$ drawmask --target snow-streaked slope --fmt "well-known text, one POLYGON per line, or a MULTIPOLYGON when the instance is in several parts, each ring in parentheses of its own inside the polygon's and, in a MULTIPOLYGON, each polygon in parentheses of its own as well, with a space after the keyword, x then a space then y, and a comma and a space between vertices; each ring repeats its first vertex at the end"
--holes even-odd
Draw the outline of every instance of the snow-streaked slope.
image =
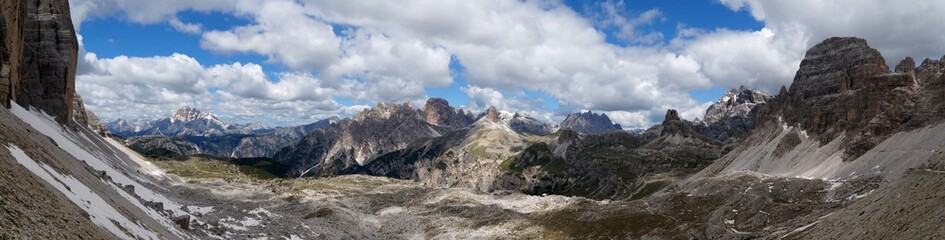
POLYGON ((70 176, 63 175, 54 169, 48 166, 37 162, 32 159, 22 150, 17 146, 11 145, 6 148, 17 161, 31 172, 51 185, 57 190, 64 194, 69 200, 90 214, 92 222, 104 228, 116 236, 124 238, 149 239, 159 239, 156 233, 144 227, 133 222, 119 212, 83 183, 70 176))
POLYGON ((136 159, 125 153, 124 147, 111 140, 112 143, 93 133, 81 127, 76 131, 64 128, 60 125, 49 115, 41 112, 27 110, 14 103, 10 109, 15 116, 42 134, 54 141, 57 146, 76 159, 82 161, 95 171, 100 171, 106 174, 111 183, 107 183, 116 193, 127 200, 155 221, 161 224, 164 229, 178 237, 184 237, 188 235, 180 230, 169 218, 171 217, 191 215, 183 210, 181 205, 146 187, 141 183, 147 183, 151 186, 155 186, 150 178, 145 177, 137 173, 159 173, 159 170, 140 159, 136 159), (154 209, 145 206, 142 201, 161 203, 164 209, 169 210, 173 216, 169 216, 154 209))
POLYGON ((842 161, 843 152, 839 146, 844 140, 843 134, 827 144, 822 144, 798 128, 785 125, 774 131, 762 142, 757 142, 741 151, 735 151, 717 161, 696 178, 707 174, 728 173, 746 170, 786 177, 813 178, 831 180, 861 179, 877 176, 887 179, 893 179, 899 177, 907 170, 926 162, 936 150, 945 149, 945 122, 923 128, 895 134, 855 160, 846 162, 842 161), (801 142, 779 157, 774 153, 783 140, 795 134, 801 142))

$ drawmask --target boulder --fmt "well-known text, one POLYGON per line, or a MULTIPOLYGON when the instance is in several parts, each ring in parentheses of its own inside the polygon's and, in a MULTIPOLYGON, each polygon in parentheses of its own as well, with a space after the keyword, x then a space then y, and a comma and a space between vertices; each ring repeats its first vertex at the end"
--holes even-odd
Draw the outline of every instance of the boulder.
POLYGON ((172 219, 174 223, 178 225, 181 229, 186 230, 190 230, 190 216, 184 215, 182 216, 176 217, 172 219))

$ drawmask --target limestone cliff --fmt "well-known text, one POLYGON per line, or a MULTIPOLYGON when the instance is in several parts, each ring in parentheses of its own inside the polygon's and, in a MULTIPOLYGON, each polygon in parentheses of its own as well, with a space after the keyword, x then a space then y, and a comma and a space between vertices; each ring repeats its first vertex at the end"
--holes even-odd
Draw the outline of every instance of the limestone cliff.
POLYGON ((68 0, 7 0, 0 3, 0 27, 3 31, 0 36, 2 43, 0 49, 0 67, 0 101, 8 107, 11 100, 22 106, 30 106, 41 110, 55 117, 61 124, 72 121, 72 100, 74 92, 78 44, 73 24, 70 15, 68 0))

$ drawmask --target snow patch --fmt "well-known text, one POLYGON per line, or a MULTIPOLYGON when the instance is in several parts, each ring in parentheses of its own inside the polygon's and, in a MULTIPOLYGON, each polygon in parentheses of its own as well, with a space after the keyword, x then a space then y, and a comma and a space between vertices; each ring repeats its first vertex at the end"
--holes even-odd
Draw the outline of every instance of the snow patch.
POLYGON ((205 215, 213 211, 213 207, 211 206, 206 207, 194 206, 186 206, 187 211, 193 214, 196 214, 205 215))
POLYGON ((70 176, 66 176, 58 172, 47 165, 38 163, 32 159, 22 150, 17 146, 11 145, 6 148, 17 161, 17 162, 26 168, 34 174, 48 183, 89 214, 92 222, 104 228, 116 236, 122 236, 128 238, 159 239, 156 233, 139 225, 134 223, 123 215, 119 213, 116 209, 80 181, 70 176), (123 229, 127 229, 132 235, 128 235, 123 229))
MULTIPOLYGON (((60 148, 77 159, 83 161, 92 168, 98 171, 105 171, 115 184, 108 184, 119 194, 161 224, 169 231, 179 236, 186 235, 177 229, 176 225, 156 210, 146 207, 136 198, 119 187, 129 185, 134 186, 134 193, 145 201, 158 202, 163 203, 165 209, 172 211, 175 216, 190 215, 183 211, 181 205, 155 192, 133 180, 117 168, 121 166, 127 166, 143 160, 131 160, 122 164, 114 163, 123 159, 110 159, 103 153, 83 146, 97 146, 93 143, 87 142, 82 144, 78 133, 66 130, 54 120, 54 118, 43 112, 29 111, 14 103, 10 107, 11 112, 21 120, 48 137, 55 141, 60 148)), ((137 172, 142 169, 129 169, 137 172)), ((110 155, 117 158, 118 156, 110 155)))

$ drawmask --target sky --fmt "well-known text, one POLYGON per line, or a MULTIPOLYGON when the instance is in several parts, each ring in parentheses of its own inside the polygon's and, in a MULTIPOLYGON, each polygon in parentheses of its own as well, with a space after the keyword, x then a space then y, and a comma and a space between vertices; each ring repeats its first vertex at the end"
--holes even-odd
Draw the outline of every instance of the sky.
POLYGON ((195 106, 237 123, 260 122, 269 126, 299 125, 334 116, 347 117, 382 102, 409 102, 418 109, 430 97, 443 97, 453 105, 478 113, 492 105, 504 111, 525 113, 554 125, 570 113, 589 111, 604 113, 626 128, 648 127, 661 121, 667 109, 677 109, 685 119, 701 118, 707 107, 729 89, 742 86, 774 93, 783 85, 789 86, 807 48, 833 36, 861 36, 884 55, 889 66, 906 57, 939 59, 945 52, 945 35, 933 30, 945 25, 945 1, 817 0, 768 1, 756 0, 631 1, 519 0, 411 0, 389 1, 314 0, 70 0, 72 16, 81 42, 76 87, 89 109, 108 122, 117 119, 152 119, 170 115, 181 106, 195 106))

